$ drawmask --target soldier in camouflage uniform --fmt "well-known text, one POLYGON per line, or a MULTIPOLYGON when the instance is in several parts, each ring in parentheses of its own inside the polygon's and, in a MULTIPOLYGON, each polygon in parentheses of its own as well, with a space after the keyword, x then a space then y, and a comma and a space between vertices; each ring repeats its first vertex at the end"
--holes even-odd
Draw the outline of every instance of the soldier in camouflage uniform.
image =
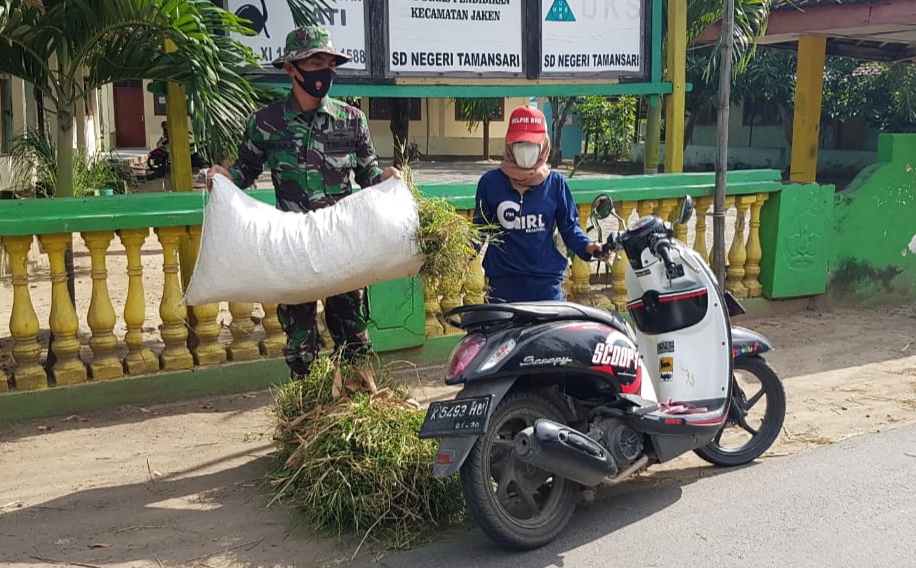
MULTIPOLYGON (((287 99, 269 104, 249 117, 237 160, 228 170, 219 166, 212 167, 208 175, 219 173, 231 179, 240 188, 249 187, 261 175, 265 162, 269 165, 278 208, 285 211, 306 212, 333 205, 351 194, 351 171, 360 187, 370 186, 399 173, 396 168, 380 169, 370 135, 367 119, 361 110, 326 96, 332 84, 336 66, 348 63, 350 57, 334 49, 328 30, 317 27, 305 27, 293 31, 287 37, 285 54, 273 62, 274 67, 285 70, 292 80, 292 89, 287 99)), ((367 333, 368 307, 366 288, 326 298, 324 302, 326 322, 338 352, 351 361, 368 352, 372 345, 367 333)), ((284 355, 294 377, 307 376, 311 364, 317 357, 319 346, 316 302, 279 306, 278 317, 287 337, 284 355)))

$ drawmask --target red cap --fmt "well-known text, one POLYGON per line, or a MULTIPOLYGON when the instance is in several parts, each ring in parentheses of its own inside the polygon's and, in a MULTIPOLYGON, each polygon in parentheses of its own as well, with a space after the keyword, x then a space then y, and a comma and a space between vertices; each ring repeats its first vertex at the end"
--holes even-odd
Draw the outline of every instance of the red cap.
POLYGON ((546 137, 547 132, 546 121, 544 114, 534 107, 525 105, 517 108, 511 113, 506 138, 506 143, 511 144, 517 142, 528 142, 539 144, 543 142, 546 137))

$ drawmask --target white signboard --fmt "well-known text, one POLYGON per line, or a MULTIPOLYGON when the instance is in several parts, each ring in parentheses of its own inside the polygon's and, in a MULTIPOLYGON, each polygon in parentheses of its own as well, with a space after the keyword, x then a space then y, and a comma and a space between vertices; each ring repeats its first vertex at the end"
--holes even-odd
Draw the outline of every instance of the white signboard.
POLYGON ((637 73, 641 71, 643 46, 642 0, 542 0, 542 73, 547 74, 591 74, 612 72, 637 73))
MULTIPOLYGON (((285 0, 227 0, 227 10, 253 23, 246 24, 259 34, 255 36, 234 35, 235 38, 253 50, 262 66, 268 66, 285 52, 286 37, 295 27, 291 12, 285 0)), ((318 14, 320 25, 330 31, 333 44, 337 50, 348 55, 353 59, 340 69, 367 70, 365 23, 363 0, 326 0, 332 10, 318 14)))
POLYGON ((389 22, 390 70, 395 73, 424 73, 428 74, 461 72, 478 73, 522 73, 522 6, 523 0, 389 0, 389 22))

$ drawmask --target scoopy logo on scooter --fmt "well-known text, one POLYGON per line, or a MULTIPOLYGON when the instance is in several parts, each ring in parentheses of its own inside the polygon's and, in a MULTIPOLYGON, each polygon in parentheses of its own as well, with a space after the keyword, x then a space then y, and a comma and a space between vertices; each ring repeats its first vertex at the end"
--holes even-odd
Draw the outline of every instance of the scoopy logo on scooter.
POLYGON ((627 346, 608 342, 596 344, 592 359, 592 363, 596 365, 610 366, 632 370, 636 370, 639 354, 637 350, 627 346))

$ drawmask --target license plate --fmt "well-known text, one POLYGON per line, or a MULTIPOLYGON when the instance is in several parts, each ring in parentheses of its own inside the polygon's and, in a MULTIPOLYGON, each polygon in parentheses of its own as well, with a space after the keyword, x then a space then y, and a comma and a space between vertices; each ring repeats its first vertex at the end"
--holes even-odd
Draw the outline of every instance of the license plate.
POLYGON ((492 400, 492 395, 474 397, 441 402, 434 402, 429 407, 423 424, 418 435, 421 438, 431 438, 451 436, 477 435, 482 434, 485 430, 490 407, 492 400))

